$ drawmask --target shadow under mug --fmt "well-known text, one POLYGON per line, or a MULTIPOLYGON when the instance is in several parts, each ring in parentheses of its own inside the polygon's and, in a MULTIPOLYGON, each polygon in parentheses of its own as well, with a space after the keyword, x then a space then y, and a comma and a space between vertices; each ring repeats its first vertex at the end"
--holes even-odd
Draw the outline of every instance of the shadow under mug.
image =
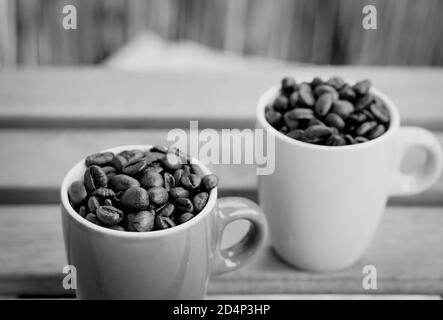
MULTIPOLYGON (((264 216, 259 207, 248 199, 236 197, 217 198, 217 188, 212 189, 206 206, 201 212, 188 222, 166 230, 139 233, 118 231, 95 225, 83 218, 74 211, 69 202, 67 191, 73 181, 82 180, 86 168, 83 159, 73 167, 64 178, 61 189, 62 222, 65 247, 68 263, 76 268, 77 278, 77 297, 81 299, 202 299, 205 295, 209 277, 237 269, 249 261, 262 246, 267 235, 267 224, 264 216), (230 223, 241 218, 250 221, 250 227, 244 238, 230 248, 221 249, 221 240, 224 228, 230 223)), ((151 146, 143 145, 129 145, 104 150, 116 153, 124 150, 137 149, 148 150, 151 146)), ((204 165, 198 163, 204 174, 211 173, 204 165)))
POLYGON ((272 244, 277 253, 292 266, 313 271, 326 271, 342 269, 355 263, 364 254, 372 239, 386 205, 388 196, 397 195, 408 195, 420 192, 430 187, 441 174, 442 164, 442 149, 435 136, 425 129, 414 127, 400 127, 400 120, 398 110, 390 99, 377 89, 371 89, 371 93, 381 99, 389 110, 391 117, 390 126, 385 134, 373 140, 359 144, 335 147, 310 144, 299 141, 286 136, 274 129, 265 119, 265 107, 275 99, 279 92, 279 86, 275 86, 264 93, 259 100, 257 108, 257 128, 265 129, 265 134, 272 135, 275 140, 275 171, 270 175, 259 176, 259 196, 260 204, 267 216, 272 244), (407 174, 400 171, 401 163, 407 152, 414 148, 423 148, 427 154, 427 160, 421 171, 407 174))

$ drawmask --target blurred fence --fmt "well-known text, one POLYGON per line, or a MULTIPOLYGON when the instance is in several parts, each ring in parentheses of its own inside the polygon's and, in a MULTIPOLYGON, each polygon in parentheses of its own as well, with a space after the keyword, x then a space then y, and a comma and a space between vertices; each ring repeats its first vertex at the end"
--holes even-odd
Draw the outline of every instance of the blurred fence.
POLYGON ((0 0, 0 65, 83 64, 97 63, 137 34, 149 30, 168 40, 190 39, 216 49, 234 51, 249 55, 257 55, 293 61, 326 64, 432 65, 443 65, 443 1, 437 0, 336 0, 129 0, 0 0), (361 27, 362 9, 365 4, 375 4, 378 15, 378 29, 366 31, 361 27), (77 6, 78 20, 78 29, 67 31, 62 28, 62 9, 67 3, 77 6))

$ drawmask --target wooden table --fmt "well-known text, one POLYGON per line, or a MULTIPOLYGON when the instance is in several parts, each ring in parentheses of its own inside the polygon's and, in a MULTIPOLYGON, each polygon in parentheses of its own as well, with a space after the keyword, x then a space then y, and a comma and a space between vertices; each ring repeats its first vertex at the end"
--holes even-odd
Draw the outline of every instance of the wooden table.
MULTIPOLYGON (((66 264, 61 232, 58 188, 65 173, 76 161, 94 151, 117 145, 145 143, 161 144, 166 142, 166 134, 170 128, 189 128, 189 120, 199 120, 199 128, 244 128, 253 127, 256 100, 261 92, 287 74, 299 76, 322 75, 337 75, 357 79, 368 77, 394 100, 401 112, 403 124, 421 126, 433 130, 443 145, 443 71, 439 69, 423 69, 344 67, 304 67, 296 69, 267 71, 253 70, 246 73, 165 72, 145 73, 129 73, 99 69, 53 69, 1 70, 0 78, 0 296, 72 296, 73 292, 62 289, 62 268, 66 264)), ((211 279, 208 293, 220 295, 259 294, 443 294, 443 177, 432 188, 419 195, 391 199, 374 241, 364 257, 358 264, 346 270, 332 273, 310 273, 293 269, 277 258, 268 244, 253 263, 240 270, 211 279), (362 289, 362 267, 367 264, 376 265, 378 275, 378 288, 372 292, 362 289)), ((220 195, 242 195, 257 201, 255 169, 247 165, 218 165, 211 168, 220 176, 220 195)), ((407 159, 404 167, 409 170, 416 168, 424 161, 423 155, 418 152, 407 159)), ((226 242, 233 241, 242 230, 238 227, 230 229, 226 242)))

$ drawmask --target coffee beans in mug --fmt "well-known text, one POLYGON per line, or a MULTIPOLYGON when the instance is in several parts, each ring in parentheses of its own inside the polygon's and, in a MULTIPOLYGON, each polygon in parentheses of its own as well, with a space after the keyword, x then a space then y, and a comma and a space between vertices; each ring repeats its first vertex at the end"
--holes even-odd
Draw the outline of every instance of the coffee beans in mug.
POLYGON ((363 143, 378 138, 388 130, 390 123, 390 115, 388 110, 381 100, 372 94, 370 89, 372 85, 370 80, 363 80, 351 85, 347 83, 340 77, 333 77, 325 81, 319 78, 315 78, 310 82, 297 83, 294 78, 287 77, 282 80, 279 94, 265 109, 265 117, 269 124, 282 133, 291 138, 307 143, 332 146, 342 146, 363 143))
MULTIPOLYGON (((211 190, 218 185, 218 179, 216 175, 212 174, 205 175, 199 166, 190 163, 186 156, 182 154, 179 150, 156 146, 147 151, 137 150, 126 150, 116 154, 109 152, 91 154, 85 160, 86 169, 82 181, 74 181, 68 189, 68 196, 71 204, 81 217, 99 226, 118 231, 139 232, 147 232, 171 228, 189 221, 201 212, 208 202, 211 190)), ((293 86, 288 81, 286 91, 295 90, 299 87, 293 86)), ((371 133, 374 136, 380 133, 380 128, 371 133)))

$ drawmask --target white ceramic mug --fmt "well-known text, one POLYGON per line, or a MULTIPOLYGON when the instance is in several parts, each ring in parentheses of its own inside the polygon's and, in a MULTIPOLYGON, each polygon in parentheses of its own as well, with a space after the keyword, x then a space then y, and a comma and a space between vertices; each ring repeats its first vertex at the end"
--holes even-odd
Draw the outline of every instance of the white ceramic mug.
POLYGON ((315 271, 324 271, 342 269, 355 263, 363 254, 369 245, 378 225, 389 195, 408 195, 420 192, 430 187, 440 177, 442 166, 442 150, 437 138, 425 129, 414 127, 400 127, 400 120, 398 110, 390 99, 377 89, 371 89, 372 93, 380 98, 389 110, 391 117, 390 128, 381 136, 368 142, 353 145, 336 147, 309 144, 287 137, 273 128, 265 119, 265 107, 278 96, 279 86, 275 86, 264 93, 259 100, 257 108, 257 126, 275 138, 275 169, 274 174, 259 176, 259 197, 260 203, 267 216, 272 243, 277 253, 291 265, 304 269, 315 271), (405 174, 400 171, 400 165, 407 151, 416 146, 425 149, 428 155, 426 163, 421 171, 411 174, 405 174))
MULTIPOLYGON (((262 246, 267 235, 267 226, 265 218, 259 207, 248 199, 235 197, 217 198, 217 188, 212 189, 206 206, 201 212, 188 222, 166 230, 139 233, 135 232, 123 232, 105 228, 94 224, 81 217, 70 205, 67 190, 73 181, 82 180, 86 168, 83 159, 69 171, 64 179, 61 187, 62 221, 65 246, 68 263, 76 268, 77 296, 82 299, 200 299, 204 298, 209 277, 237 269, 249 261, 262 246), (239 242, 226 249, 221 249, 221 240, 224 229, 229 223, 240 219, 248 220, 251 224, 248 232, 239 242)), ((134 149, 148 150, 151 146, 141 145, 131 145, 113 148, 105 151, 117 152, 134 149)), ((204 174, 211 173, 204 165, 198 163, 204 174)))

